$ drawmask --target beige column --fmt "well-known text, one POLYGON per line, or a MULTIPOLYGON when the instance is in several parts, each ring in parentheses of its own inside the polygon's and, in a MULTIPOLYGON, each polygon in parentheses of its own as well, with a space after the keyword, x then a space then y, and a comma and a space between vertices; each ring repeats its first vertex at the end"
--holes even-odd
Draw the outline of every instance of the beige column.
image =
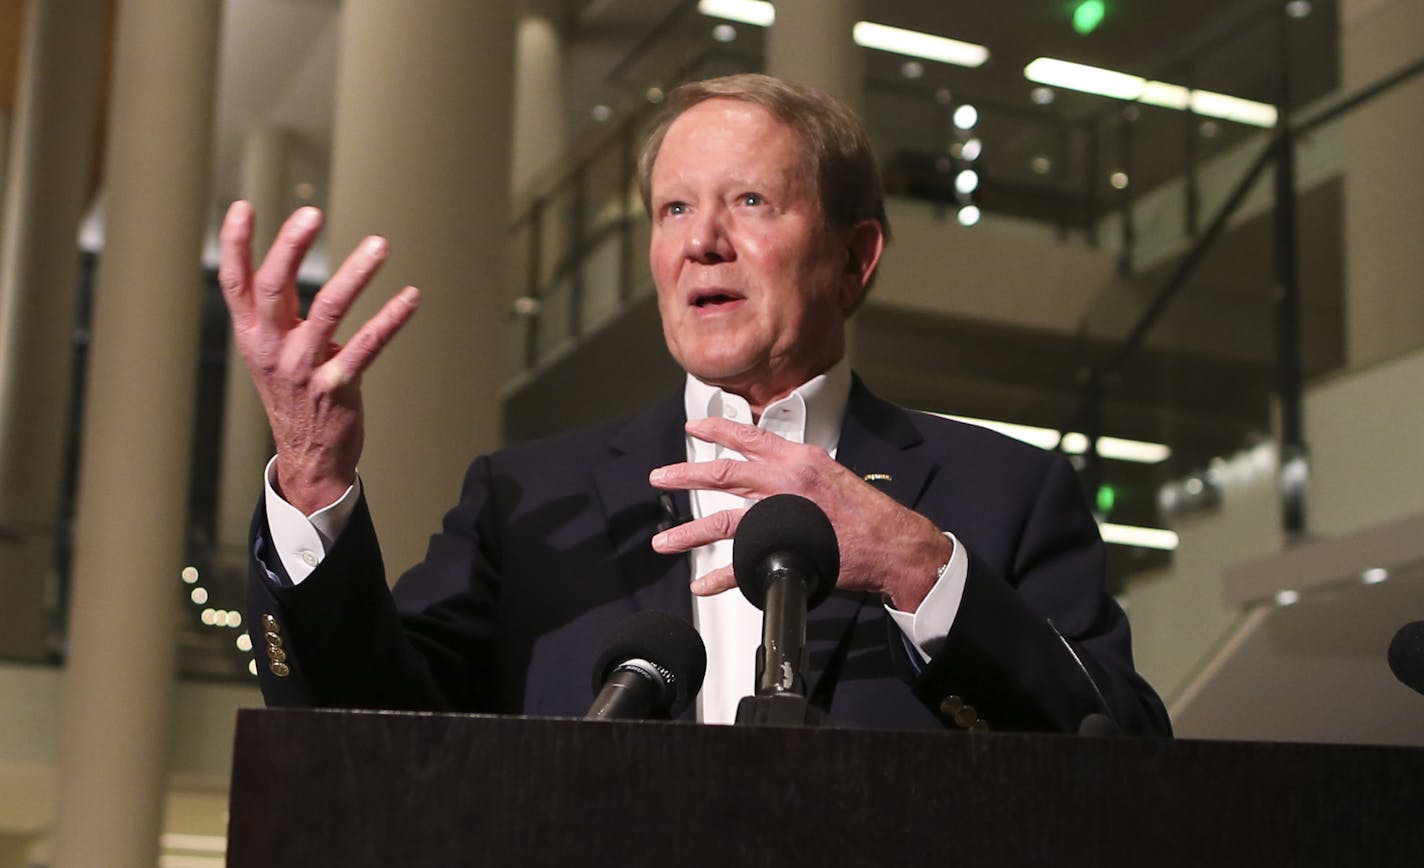
POLYGON ((105 170, 106 236, 96 293, 83 434, 66 670, 63 686, 55 857, 56 866, 152 866, 156 864, 167 759, 181 567, 185 538, 202 279, 200 257, 205 227, 220 0, 120 0, 117 23, 105 170))
POLYGON ((384 0, 346 0, 343 6, 333 147, 330 249, 336 262, 368 233, 388 236, 393 251, 379 279, 367 290, 344 329, 346 335, 402 285, 415 284, 425 293, 420 311, 365 375, 366 443, 361 469, 391 579, 423 554, 426 540, 457 495, 464 467, 475 453, 496 447, 499 437, 500 403, 498 361, 502 319, 500 304, 507 225, 515 10, 513 0, 428 4, 394 3, 384 0))
POLYGON ((839 97, 859 113, 864 103, 864 51, 853 43, 852 26, 864 17, 864 0, 778 0, 775 5, 775 21, 767 35, 766 72, 771 75, 812 85, 839 97))
POLYGON ((63 475, 78 290, 77 229, 89 197, 105 5, 104 0, 31 0, 26 7, 17 108, 7 166, 3 246, 0 250, 0 529, 0 594, 7 610, 0 636, 0 655, 33 659, 43 651, 46 585, 50 585, 63 475))
MULTIPOLYGON (((1344 221, 1346 358, 1353 367, 1388 358, 1424 345, 1424 260, 1418 255, 1418 204, 1424 200, 1424 168, 1418 160, 1419 143, 1424 140, 1424 81, 1417 77, 1344 117, 1344 221)), ((1345 0, 1340 11, 1342 92, 1351 93, 1419 58, 1424 41, 1424 3, 1419 0, 1345 0)))
MULTIPOLYGON (((245 571, 247 559, 247 539, 252 513, 262 487, 261 472, 272 451, 270 431, 260 399, 240 354, 230 340, 227 355, 222 436, 217 495, 216 539, 222 558, 239 562, 245 571)), ((287 165, 291 144, 289 132, 270 125, 248 131, 243 142, 240 195, 254 205, 256 219, 253 242, 256 257, 264 255, 291 206, 287 165)))
POLYGON ((561 5, 544 0, 525 0, 521 3, 516 38, 512 151, 511 158, 511 191, 517 196, 526 191, 530 183, 565 155, 566 145, 563 55, 564 43, 559 17, 561 5))
MULTIPOLYGON (((838 97, 863 117, 864 99, 864 50, 853 43, 852 32, 854 24, 864 18, 864 0, 777 0, 775 20, 767 35, 766 72, 771 75, 811 85, 838 97)), ((852 317, 846 327, 846 354, 855 363, 857 356, 857 321, 852 317)))

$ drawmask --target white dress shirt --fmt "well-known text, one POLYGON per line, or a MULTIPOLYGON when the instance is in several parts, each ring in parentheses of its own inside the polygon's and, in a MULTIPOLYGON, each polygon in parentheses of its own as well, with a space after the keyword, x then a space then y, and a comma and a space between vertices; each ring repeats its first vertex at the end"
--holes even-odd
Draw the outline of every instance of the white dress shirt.
MULTIPOLYGON (((698 720, 709 723, 732 723, 739 700, 753 691, 755 651, 760 643, 761 614, 735 589, 717 596, 693 598, 694 622, 708 649, 708 669, 697 702, 698 720)), ((272 484, 275 457, 264 474, 268 526, 276 552, 294 585, 308 577, 347 524, 362 491, 359 478, 339 500, 308 516, 282 499, 272 484)), ((845 360, 766 407, 755 425, 792 442, 817 445, 835 457, 851 384, 850 364, 845 360)), ((888 612, 925 661, 936 652, 953 623, 963 593, 968 559, 956 537, 945 531, 955 548, 947 568, 914 614, 887 607, 888 612)), ((746 400, 688 375, 683 396, 688 420, 717 416, 753 425, 750 407, 746 400)), ((749 507, 753 501, 720 491, 696 490, 689 493, 695 519, 723 510, 749 507)), ((731 563, 733 541, 723 540, 691 551, 691 570, 694 578, 731 563)), ((685 437, 687 460, 701 462, 724 458, 746 460, 733 450, 689 436, 685 437)))

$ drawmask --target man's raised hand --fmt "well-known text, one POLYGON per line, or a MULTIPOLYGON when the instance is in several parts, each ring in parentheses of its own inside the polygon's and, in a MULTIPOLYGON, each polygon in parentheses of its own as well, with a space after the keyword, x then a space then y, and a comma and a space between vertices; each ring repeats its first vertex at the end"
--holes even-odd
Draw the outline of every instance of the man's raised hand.
POLYGON ((304 320, 300 315, 296 273, 322 225, 322 212, 309 206, 297 210, 281 227, 263 263, 254 271, 252 265, 253 208, 240 200, 229 207, 221 232, 219 282, 232 319, 234 339, 261 396, 277 449, 276 485, 283 498, 308 515, 339 498, 353 481, 364 441, 360 378, 386 344, 413 315, 421 297, 417 289, 407 286, 393 297, 343 344, 334 343, 335 332, 355 301, 388 256, 389 244, 377 235, 364 239, 315 297, 304 320))

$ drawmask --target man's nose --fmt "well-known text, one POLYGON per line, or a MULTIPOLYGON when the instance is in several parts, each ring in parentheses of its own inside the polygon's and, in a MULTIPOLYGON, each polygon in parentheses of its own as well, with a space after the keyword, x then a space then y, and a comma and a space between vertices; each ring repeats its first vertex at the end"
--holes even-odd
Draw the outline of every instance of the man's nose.
POLYGON ((713 208, 704 210, 697 214, 685 240, 685 254, 688 259, 706 264, 711 264, 731 260, 736 256, 727 231, 726 214, 722 210, 713 208))

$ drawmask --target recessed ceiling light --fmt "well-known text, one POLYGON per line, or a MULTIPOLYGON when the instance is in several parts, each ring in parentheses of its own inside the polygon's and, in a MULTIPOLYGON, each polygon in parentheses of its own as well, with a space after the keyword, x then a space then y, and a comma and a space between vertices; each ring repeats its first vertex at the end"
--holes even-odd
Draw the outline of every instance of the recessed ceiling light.
POLYGON ((775 11, 772 3, 761 0, 700 0, 698 10, 704 15, 762 27, 770 26, 775 21, 775 11))
POLYGON ((1114 189, 1121 190, 1126 189, 1129 184, 1129 178, 1126 172, 1119 170, 1114 172, 1110 175, 1109 182, 1114 189))
POLYGON ((1040 56, 1024 68, 1024 77, 1036 83, 1075 90, 1111 98, 1138 102, 1176 110, 1184 110, 1189 107, 1195 114, 1261 127, 1274 127, 1277 117, 1275 106, 1209 91, 1189 89, 1180 85, 1148 80, 1143 77, 1108 69, 1040 56))
POLYGON ((731 25, 723 23, 714 26, 711 33, 713 40, 722 43, 729 43, 735 40, 737 36, 736 28, 731 25))
POLYGON ((1052 88, 1045 86, 1036 86, 1030 92, 1030 98, 1033 103, 1041 106, 1051 104, 1055 98, 1055 94, 1052 88))
POLYGON ((1099 529, 1102 539, 1107 543, 1170 551, 1175 550, 1179 544, 1179 537, 1176 532, 1166 529, 1144 527, 1111 523, 1101 523, 1099 529))
POLYGON ((979 208, 972 204, 968 204, 959 208, 957 212, 957 219, 961 226, 969 227, 977 224, 981 217, 981 212, 979 208))
POLYGON ((956 108, 953 114, 952 119, 954 126, 962 130, 968 130, 973 128, 977 124, 979 117, 977 109, 972 104, 962 104, 956 108))
POLYGON ((915 80, 922 78, 924 74, 924 65, 916 61, 908 61, 901 65, 901 72, 902 76, 908 79, 915 80))
POLYGON ((920 32, 860 20, 853 26, 852 35, 855 44, 868 48, 967 67, 979 67, 988 60, 989 52, 985 46, 920 32))

